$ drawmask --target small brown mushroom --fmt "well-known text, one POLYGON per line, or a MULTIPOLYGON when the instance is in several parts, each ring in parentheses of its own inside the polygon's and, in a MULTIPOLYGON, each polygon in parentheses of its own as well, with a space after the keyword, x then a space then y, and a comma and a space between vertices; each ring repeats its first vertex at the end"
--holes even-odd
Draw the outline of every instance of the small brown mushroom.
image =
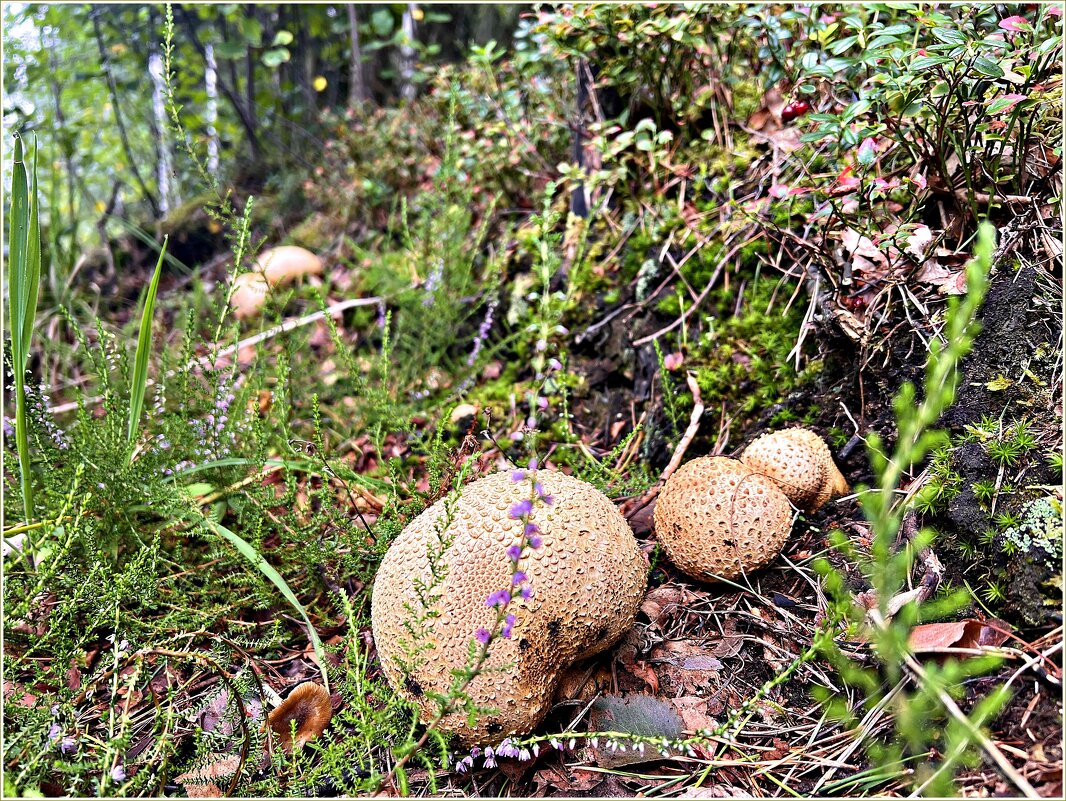
POLYGON ((280 705, 268 714, 267 723, 280 740, 282 748, 288 753, 301 748, 310 741, 318 737, 326 728, 332 717, 330 694, 324 687, 313 682, 304 682, 296 687, 280 705), (295 739, 292 734, 292 721, 296 723, 295 739))
POLYGON ((744 450, 739 459, 756 472, 774 481, 796 506, 808 512, 813 512, 832 499, 847 494, 850 490, 846 481, 834 463, 827 445, 815 432, 803 428, 793 428, 761 435, 744 450))
POLYGON ((738 461, 723 457, 701 457, 686 463, 669 478, 660 493, 654 513, 656 535, 671 561, 687 575, 705 581, 732 579, 762 567, 780 553, 791 529, 791 508, 787 498, 774 483, 738 461))

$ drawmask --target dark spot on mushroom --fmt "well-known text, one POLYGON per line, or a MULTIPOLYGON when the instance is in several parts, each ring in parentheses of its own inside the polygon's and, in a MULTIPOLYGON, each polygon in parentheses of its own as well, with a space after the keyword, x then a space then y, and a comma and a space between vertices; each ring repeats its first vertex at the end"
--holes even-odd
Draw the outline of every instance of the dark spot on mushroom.
POLYGON ((502 732, 503 728, 501 724, 497 722, 493 722, 488 724, 487 729, 488 733, 492 734, 496 734, 502 732))
POLYGON ((552 619, 547 625, 547 629, 550 635, 554 637, 558 635, 561 628, 561 622, 557 619, 552 619))
POLYGON ((416 697, 422 697, 424 691, 420 684, 415 680, 409 676, 404 681, 405 690, 406 689, 416 697))
POLYGON ((531 647, 531 643, 526 638, 522 638, 519 642, 519 646, 520 650, 525 651, 531 647))

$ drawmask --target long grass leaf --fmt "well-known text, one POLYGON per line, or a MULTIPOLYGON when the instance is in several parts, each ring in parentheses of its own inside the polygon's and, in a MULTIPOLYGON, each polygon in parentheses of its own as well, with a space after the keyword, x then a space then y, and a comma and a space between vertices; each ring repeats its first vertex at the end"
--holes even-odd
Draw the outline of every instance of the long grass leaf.
POLYGON ((237 550, 244 557, 275 585, 288 602, 302 618, 306 624, 308 635, 315 653, 325 688, 329 690, 329 685, 324 647, 304 608, 284 579, 251 544, 227 528, 205 516, 202 520, 208 528, 231 543, 237 550))
POLYGON ((26 167, 24 143, 16 134, 13 157, 11 211, 9 246, 9 313, 12 355, 12 366, 15 382, 15 430, 25 522, 29 523, 33 516, 34 502, 28 438, 28 423, 26 409, 25 375, 37 305, 41 260, 39 225, 37 214, 37 149, 35 145, 32 184, 26 167))
POLYGON ((130 384, 128 431, 128 442, 131 447, 131 457, 139 426, 148 377, 148 363, 151 351, 153 312, 163 263, 167 247, 167 239, 164 239, 156 267, 147 292, 142 313, 134 364, 134 369, 130 384))

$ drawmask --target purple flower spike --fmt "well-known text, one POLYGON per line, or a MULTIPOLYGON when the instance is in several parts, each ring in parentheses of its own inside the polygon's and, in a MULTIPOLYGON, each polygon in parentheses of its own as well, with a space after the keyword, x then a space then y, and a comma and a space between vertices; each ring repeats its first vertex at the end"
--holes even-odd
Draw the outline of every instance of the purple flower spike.
POLYGON ((516 470, 512 472, 511 477, 512 482, 517 483, 522 482, 525 478, 525 472, 522 470, 516 470))
POLYGON ((550 495, 544 494, 540 496, 540 501, 546 505, 549 506, 553 505, 555 499, 550 495))
POLYGON ((522 598, 527 600, 531 598, 533 593, 532 588, 528 586, 526 586, 521 589, 520 594, 522 598))
POLYGON ((518 502, 513 505, 510 510, 510 517, 513 519, 521 519, 527 516, 532 512, 533 504, 531 500, 527 499, 518 502))
POLYGON ((542 541, 541 537, 537 535, 534 535, 528 538, 528 542, 529 546, 535 550, 540 548, 542 545, 542 541))
POLYGON ((510 591, 506 589, 502 589, 493 592, 486 598, 486 605, 490 607, 497 606, 504 606, 511 601, 510 591))
POLYGON ((526 524, 524 532, 526 537, 530 537, 541 532, 538 527, 535 523, 530 522, 526 524))
POLYGON ((516 619, 515 614, 508 614, 505 619, 505 621, 500 634, 505 638, 510 639, 516 619))
POLYGON ((513 575, 512 580, 512 585, 516 585, 521 584, 528 580, 528 576, 522 571, 518 571, 513 575))
POLYGON ((520 559, 522 551, 521 547, 518 545, 513 545, 507 548, 507 553, 512 561, 516 562, 520 559))
POLYGON ((491 633, 487 629, 483 628, 479 628, 475 633, 475 639, 483 645, 487 645, 491 637, 491 633))
POLYGON ((534 457, 529 460, 528 469, 535 471, 538 469, 538 460, 534 457))

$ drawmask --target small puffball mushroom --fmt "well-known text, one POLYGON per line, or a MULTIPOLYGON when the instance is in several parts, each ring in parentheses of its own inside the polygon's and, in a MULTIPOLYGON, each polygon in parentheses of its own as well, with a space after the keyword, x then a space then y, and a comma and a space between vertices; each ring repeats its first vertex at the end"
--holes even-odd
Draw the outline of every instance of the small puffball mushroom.
POLYGON ((660 493, 654 512, 655 531, 669 558, 683 573, 701 580, 732 579, 762 567, 780 553, 791 529, 791 508, 787 498, 774 483, 738 461, 723 457, 701 457, 686 463, 669 478, 660 493))
POLYGON ((283 286, 307 275, 322 273, 323 266, 320 258, 304 248, 293 246, 282 246, 261 252, 251 270, 234 278, 234 288, 229 300, 237 318, 243 320, 257 315, 263 307, 269 289, 276 286, 283 286))
POLYGON ((280 705, 270 712, 267 718, 267 724, 279 738, 282 748, 290 754, 294 748, 300 749, 308 742, 318 737, 325 729, 331 720, 332 714, 331 702, 329 693, 324 687, 313 682, 304 682, 296 687, 280 705), (296 735, 292 736, 292 721, 296 721, 296 735))
POLYGON ((744 450, 739 459, 756 472, 769 478, 777 484, 793 504, 808 512, 813 512, 832 499, 847 494, 850 490, 846 481, 834 463, 827 445, 815 432, 802 428, 793 428, 761 435, 744 450))
POLYGON ((483 668, 464 690, 476 706, 496 711, 478 715, 472 727, 463 711, 450 714, 441 721, 440 731, 455 734, 464 745, 492 745, 509 735, 527 733, 540 723, 551 707, 554 691, 566 667, 606 650, 632 626, 646 587, 647 565, 629 526, 612 502, 592 486, 561 472, 529 470, 519 482, 508 472, 495 473, 470 483, 461 491, 449 516, 446 498, 437 502, 407 525, 390 547, 379 568, 372 592, 372 628, 383 671, 395 691, 418 704, 426 721, 440 711, 430 694, 445 695, 456 681, 453 672, 467 667, 477 631, 494 629, 497 614, 488 597, 514 593, 505 610, 515 616, 509 636, 491 640, 483 668), (512 506, 531 498, 530 478, 541 484, 553 503, 534 505, 530 519, 539 529, 540 547, 525 547, 516 566, 526 580, 516 575, 508 549, 525 541, 524 520, 511 517, 512 506), (444 575, 431 590, 431 560, 444 575), (524 599, 518 588, 528 588, 532 595, 524 599))

